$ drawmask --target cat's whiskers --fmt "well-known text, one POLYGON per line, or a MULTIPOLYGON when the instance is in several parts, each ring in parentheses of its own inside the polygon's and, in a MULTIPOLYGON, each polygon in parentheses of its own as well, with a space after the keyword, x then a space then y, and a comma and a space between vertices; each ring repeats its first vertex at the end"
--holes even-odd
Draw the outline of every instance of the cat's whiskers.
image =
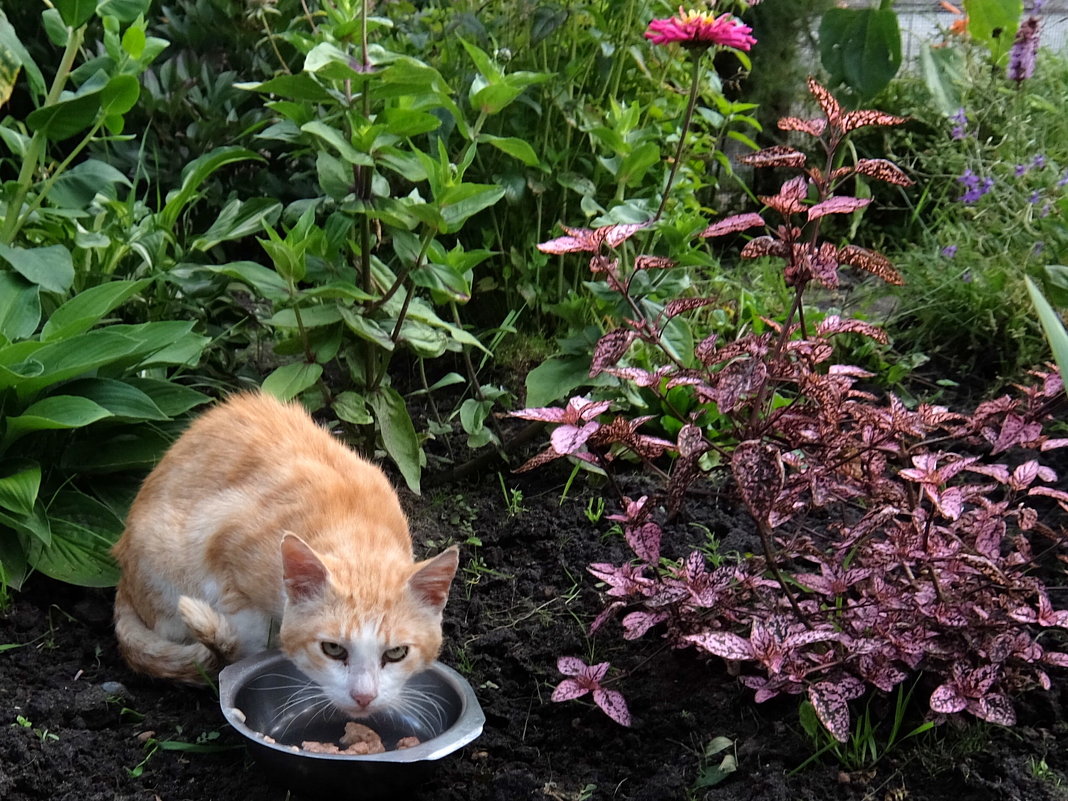
POLYGON ((393 716, 408 715, 415 719, 430 732, 437 734, 444 730, 446 726, 446 716, 443 696, 429 691, 405 688, 400 691, 399 699, 391 713, 393 716))

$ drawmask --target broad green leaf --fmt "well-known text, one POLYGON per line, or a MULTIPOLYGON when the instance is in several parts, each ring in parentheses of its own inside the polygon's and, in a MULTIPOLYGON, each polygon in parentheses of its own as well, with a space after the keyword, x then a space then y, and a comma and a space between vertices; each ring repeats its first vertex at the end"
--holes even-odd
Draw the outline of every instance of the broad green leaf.
POLYGON ((436 329, 424 323, 407 318, 401 325, 399 340, 403 342, 418 356, 422 358, 436 358, 442 355, 447 349, 448 339, 440 329, 436 329))
MULTIPOLYGON (((25 551, 15 530, 0 519, 0 586, 7 586, 17 591, 22 589, 23 584, 29 572, 29 568, 26 558, 25 551)), ((2 646, 4 650, 10 650, 15 647, 22 647, 20 643, 7 643, 2 646)))
POLYGON ((302 362, 281 366, 271 373, 262 383, 261 388, 263 392, 274 396, 283 401, 291 400, 316 383, 322 374, 323 368, 318 363, 309 364, 302 362))
POLYGON ((42 389, 65 380, 89 373, 137 352, 141 345, 139 340, 110 329, 91 331, 41 346, 33 352, 33 360, 41 364, 40 373, 33 378, 25 378, 15 386, 20 399, 27 399, 42 389))
POLYGON ((106 283, 79 292, 54 311, 42 329, 40 338, 42 342, 48 342, 65 339, 88 330, 98 323, 109 313, 131 297, 139 293, 151 283, 151 278, 136 281, 120 280, 106 283))
POLYGON ((365 292, 354 284, 348 281, 337 280, 321 284, 301 291, 302 297, 309 298, 334 299, 361 302, 374 300, 375 296, 365 292))
POLYGON ((974 39, 989 47, 994 62, 1000 62, 1011 48, 1023 10, 1023 0, 964 0, 963 4, 968 23, 968 32, 974 39))
POLYGON ((100 17, 109 16, 116 17, 121 24, 128 24, 134 22, 139 16, 148 15, 152 0, 100 0, 97 12, 100 17))
POLYGON ((480 134, 479 141, 484 141, 505 153, 516 158, 528 166, 535 167, 540 166, 540 161, 532 146, 527 141, 514 137, 502 137, 486 134, 480 134))
POLYGON ((354 178, 352 169, 350 164, 324 151, 320 151, 316 157, 316 173, 321 188, 327 196, 337 201, 342 201, 354 192, 354 178))
POLYGON ((27 280, 47 291, 64 295, 71 287, 74 280, 74 267, 70 252, 62 244, 28 249, 0 244, 0 259, 6 262, 27 280))
POLYGON ((110 549, 123 531, 123 522, 111 509, 87 495, 68 490, 59 493, 51 503, 48 510, 52 534, 51 544, 47 546, 32 540, 28 555, 30 564, 37 570, 57 580, 84 586, 99 587, 113 586, 118 580, 119 570, 110 554, 110 549))
POLYGON ((97 0, 54 0, 54 5, 59 11, 65 23, 72 28, 79 28, 89 20, 96 13, 97 0))
POLYGON ((367 425, 372 424, 374 420, 363 397, 354 392, 346 391, 335 396, 331 406, 338 418, 353 425, 367 425))
POLYGON ((18 54, 5 44, 4 38, 0 34, 0 107, 7 103, 11 96, 21 68, 21 60, 18 54))
POLYGON ((140 83, 135 76, 127 74, 120 74, 112 77, 102 91, 101 96, 101 112, 107 115, 123 115, 135 105, 140 93, 140 83))
POLYGON ((47 397, 29 406, 19 415, 6 418, 5 442, 10 442, 31 432, 45 430, 61 430, 81 428, 112 416, 108 410, 86 398, 69 395, 57 395, 47 397))
POLYGON ((295 75, 281 75, 261 83, 235 83, 235 88, 275 95, 279 97, 289 98, 306 101, 312 103, 327 103, 334 102, 334 98, 321 84, 308 74, 297 74, 295 75))
POLYGON ((650 141, 640 145, 622 159, 617 179, 631 186, 641 181, 648 169, 660 161, 660 151, 658 146, 650 141))
POLYGON ((882 90, 896 74, 901 64, 901 39, 897 13, 889 8, 833 8, 825 12, 821 20, 819 33, 821 62, 829 74, 831 84, 844 83, 863 98, 870 98, 882 90))
POLYGON ((345 306, 339 306, 342 317, 349 329, 359 337, 375 344, 390 352, 394 350, 395 346, 389 333, 385 331, 374 321, 364 318, 357 312, 345 306))
POLYGON ((418 437, 403 398, 392 387, 380 387, 366 399, 373 410, 376 423, 386 452, 399 468, 409 488, 416 494, 420 494, 421 458, 421 449, 418 437))
POLYGON ((127 383, 138 389, 150 398, 155 405, 167 416, 173 418, 181 415, 200 405, 210 402, 209 396, 189 387, 169 381, 159 379, 143 378, 138 377, 125 379, 127 383))
POLYGON ((28 338, 35 332, 40 321, 41 313, 40 292, 39 287, 28 282, 20 276, 7 272, 0 272, 0 332, 8 341, 28 338))
POLYGON ((328 42, 320 42, 306 56, 303 68, 305 73, 310 73, 327 80, 342 81, 350 80, 360 81, 369 79, 371 75, 359 72, 356 68, 357 63, 354 57, 328 42))
POLYGON ((545 407, 568 396, 577 388, 589 384, 590 356, 560 357, 551 358, 529 372, 525 381, 526 395, 525 406, 529 408, 545 407))
POLYGON ((197 195, 204 182, 217 171, 228 164, 250 160, 263 161, 262 157, 250 150, 235 146, 227 146, 217 148, 193 160, 182 170, 182 181, 179 189, 169 194, 165 205, 159 215, 159 221, 164 230, 173 230, 178 217, 184 209, 197 195))
POLYGON ((255 262, 247 261, 238 261, 220 265, 204 265, 205 269, 230 277, 246 285, 266 299, 274 301, 281 300, 289 296, 288 288, 284 279, 275 271, 267 268, 255 262))
MULTIPOLYGON (((138 367, 143 368, 163 366, 184 367, 196 367, 204 350, 211 342, 209 337, 187 330, 171 342, 162 347, 157 347, 158 341, 154 338, 158 335, 162 338, 162 329, 158 332, 153 332, 153 339, 147 339, 149 355, 139 362, 138 367)), ((162 326, 162 322, 148 325, 162 326)))
MULTIPOLYGON (((6 54, 1 58, 7 63, 13 61, 22 66, 27 76, 30 89, 35 98, 42 99, 47 91, 47 86, 39 67, 19 39, 13 27, 4 15, 0 12, 0 52, 6 54)), ((16 78, 12 77, 12 83, 16 78)))
POLYGON ((500 186, 477 184, 463 184, 450 189, 440 201, 442 206, 441 214, 447 226, 446 232, 455 232, 472 216, 498 202, 504 195, 504 189, 500 186))
POLYGON ((53 206, 64 209, 84 210, 98 193, 112 199, 116 198, 118 186, 131 186, 129 179, 119 170, 105 162, 95 159, 88 159, 62 173, 48 192, 48 203, 53 206))
MULTIPOLYGON (((150 469, 155 465, 181 432, 166 424, 127 425, 108 430, 105 438, 99 434, 70 444, 65 448, 59 463, 62 469, 80 473, 107 474, 135 470, 141 471, 150 469)), ((117 488, 109 482, 109 488, 113 490, 117 488)))
POLYGON ((0 465, 0 471, 3 475, 0 479, 0 506, 17 515, 31 515, 36 504, 41 481, 41 467, 36 462, 17 460, 0 465))
POLYGON ((191 245, 194 250, 205 251, 221 243, 239 239, 259 233, 263 228, 263 221, 275 222, 281 209, 281 203, 273 198, 253 198, 243 201, 236 199, 232 200, 224 207, 215 221, 208 230, 194 239, 191 245))
MULTIPOLYGON (((306 328, 314 328, 334 324, 342 321, 342 315, 336 304, 300 307, 300 323, 306 328)), ((265 324, 284 328, 298 328, 297 315, 296 311, 291 308, 278 310, 265 324)))
POLYGON ((131 384, 115 379, 95 377, 73 381, 63 386, 63 393, 85 398, 97 404, 109 412, 114 417, 129 421, 162 421, 170 419, 155 403, 152 398, 131 384))
POLYGON ((301 130, 325 142, 335 149, 343 159, 353 165, 374 166, 374 160, 370 155, 359 151, 351 144, 342 132, 320 121, 316 120, 301 126, 301 130))
POLYGON ((130 27, 124 32, 121 40, 121 44, 124 51, 134 59, 139 60, 144 52, 147 39, 145 29, 135 25, 130 27))
POLYGON ((30 129, 45 136, 52 141, 61 141, 71 137, 93 125, 99 112, 103 85, 90 89, 83 88, 79 93, 57 102, 37 109, 26 116, 26 122, 30 129))
POLYGON ((966 65, 964 59, 958 50, 951 48, 934 48, 929 45, 922 48, 920 52, 920 64, 925 84, 937 108, 947 116, 954 114, 962 107, 961 90, 965 76, 966 65))
POLYGON ((1037 311, 1040 323, 1049 343, 1059 370, 1062 376, 1068 376, 1068 334, 1061 319, 1029 277, 1025 277, 1026 286, 1037 311))
POLYGON ((43 545, 48 545, 51 541, 51 532, 47 513, 42 502, 39 498, 28 514, 9 513, 0 509, 0 526, 6 526, 20 533, 24 541, 33 539, 43 545))

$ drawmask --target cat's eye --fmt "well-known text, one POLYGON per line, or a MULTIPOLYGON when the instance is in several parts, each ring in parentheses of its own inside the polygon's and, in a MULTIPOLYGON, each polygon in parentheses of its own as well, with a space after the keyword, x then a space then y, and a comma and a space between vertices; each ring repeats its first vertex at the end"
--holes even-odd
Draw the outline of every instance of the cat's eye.
POLYGON ((386 650, 383 654, 383 662, 398 662, 406 657, 409 649, 408 646, 399 646, 386 650))
POLYGON ((343 660, 347 658, 348 654, 347 650, 339 644, 334 642, 324 641, 321 644, 321 649, 325 655, 332 659, 339 660, 343 660))

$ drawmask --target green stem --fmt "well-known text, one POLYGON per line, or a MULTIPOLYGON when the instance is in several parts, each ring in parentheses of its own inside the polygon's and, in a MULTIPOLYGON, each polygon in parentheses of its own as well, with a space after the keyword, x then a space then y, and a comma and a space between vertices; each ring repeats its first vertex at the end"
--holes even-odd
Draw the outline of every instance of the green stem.
MULTIPOLYGON (((34 176, 44 151, 46 137, 40 132, 36 132, 32 138, 17 179, 18 189, 9 204, 0 237, 0 241, 7 245, 12 242, 20 227, 21 210, 32 185, 34 176)), ((84 37, 85 25, 79 28, 71 31, 60 63, 42 108, 51 106, 57 103, 69 76, 84 37)))
POLYGON ((690 91, 682 128, 680 132, 674 159, 658 210, 653 219, 659 220, 663 212, 680 165, 687 135, 695 107, 699 89, 700 68, 702 51, 694 51, 693 59, 690 91))

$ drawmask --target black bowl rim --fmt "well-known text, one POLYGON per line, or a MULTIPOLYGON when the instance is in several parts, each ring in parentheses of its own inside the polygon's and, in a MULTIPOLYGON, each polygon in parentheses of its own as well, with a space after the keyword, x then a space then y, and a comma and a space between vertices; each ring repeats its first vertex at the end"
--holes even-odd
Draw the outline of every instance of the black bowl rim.
POLYGON ((438 674, 461 698, 461 712, 455 723, 442 733, 411 748, 370 755, 338 754, 323 754, 301 750, 296 752, 289 746, 264 740, 264 735, 248 726, 235 713, 235 699, 239 689, 261 671, 277 663, 290 661, 281 651, 273 650, 259 653, 225 667, 219 675, 219 700, 222 713, 229 724, 251 742, 289 756, 332 761, 399 763, 408 763, 438 760, 460 749, 481 735, 485 721, 485 715, 471 686, 461 674, 439 661, 434 661, 426 671, 438 674))

